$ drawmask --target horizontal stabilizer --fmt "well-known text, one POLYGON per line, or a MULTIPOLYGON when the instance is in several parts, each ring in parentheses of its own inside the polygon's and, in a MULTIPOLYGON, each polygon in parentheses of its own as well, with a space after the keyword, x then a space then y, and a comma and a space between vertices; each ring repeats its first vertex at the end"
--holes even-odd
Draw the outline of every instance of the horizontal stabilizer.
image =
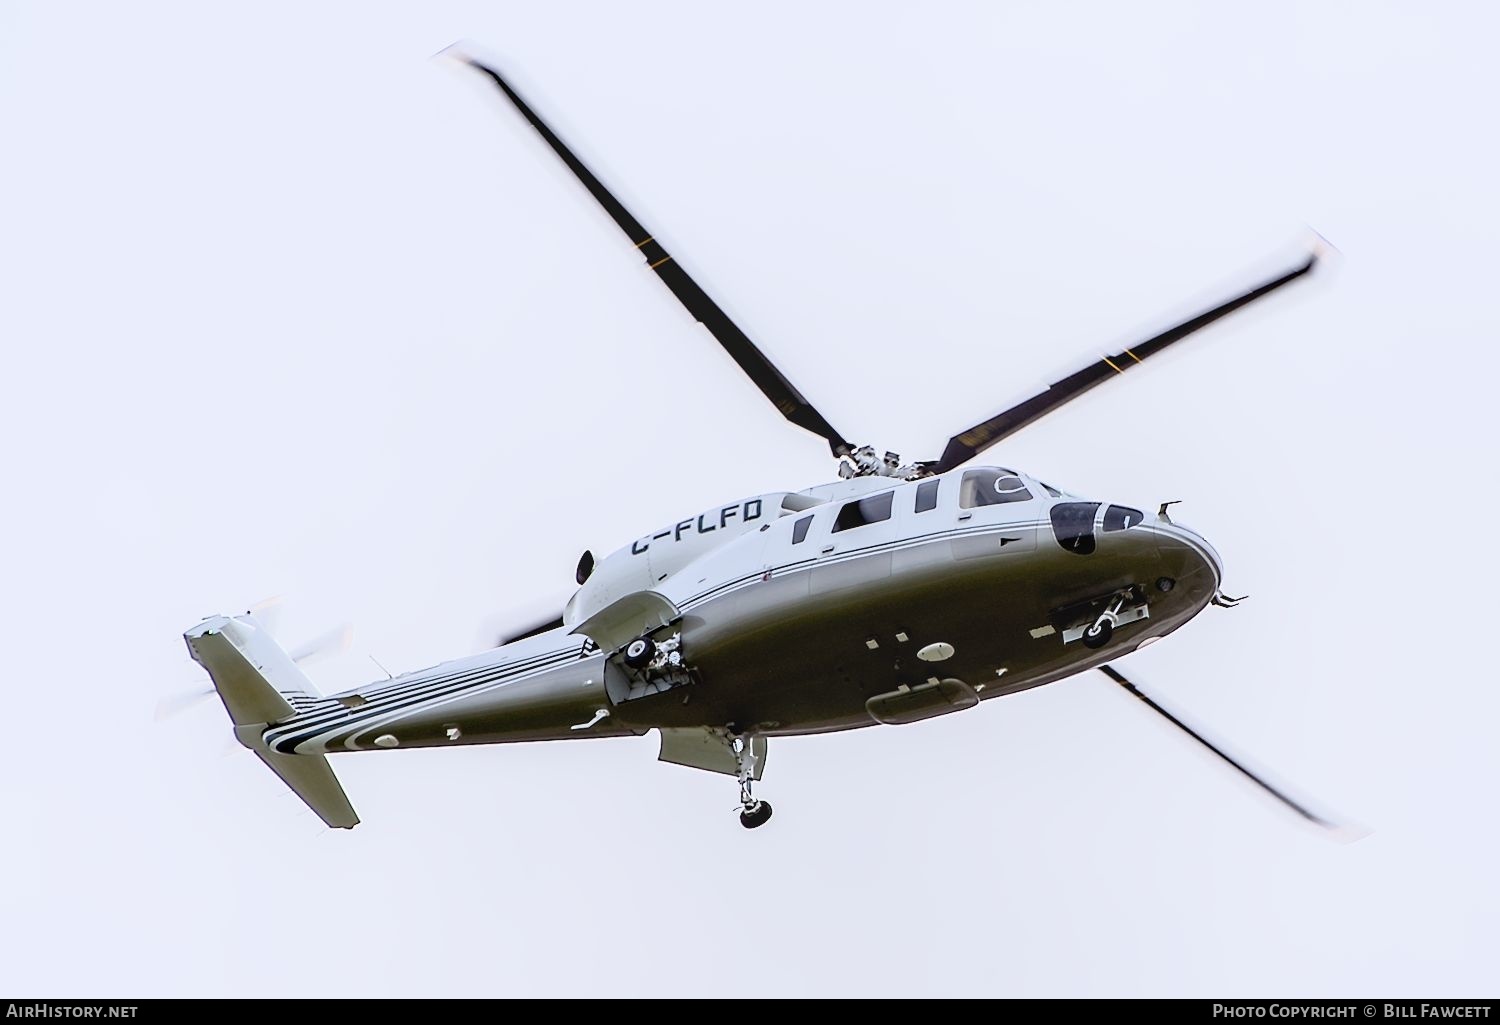
POLYGON ((271 751, 259 742, 260 729, 258 725, 252 728, 255 736, 241 739, 241 743, 248 747, 300 797, 330 828, 351 828, 359 823, 359 819, 325 755, 289 754, 271 751))

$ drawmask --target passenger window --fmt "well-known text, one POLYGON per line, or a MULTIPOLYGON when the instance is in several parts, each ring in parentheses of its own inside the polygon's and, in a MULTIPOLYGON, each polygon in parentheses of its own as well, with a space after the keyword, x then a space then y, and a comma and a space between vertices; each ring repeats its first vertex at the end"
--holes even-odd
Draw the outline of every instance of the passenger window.
POLYGON ((831 530, 835 533, 890 519, 892 514, 894 492, 889 492, 847 503, 840 511, 831 530))
POLYGON ((1030 501, 1033 497, 1023 481, 1010 471, 996 468, 971 470, 963 476, 960 488, 960 507, 965 509, 1000 504, 1030 501))
POLYGON ((940 481, 934 480, 919 484, 916 490, 915 505, 915 512, 920 513, 933 510, 936 506, 940 481))
POLYGON ((797 544, 804 541, 808 533, 813 517, 810 515, 802 518, 795 522, 792 535, 792 543, 797 544))

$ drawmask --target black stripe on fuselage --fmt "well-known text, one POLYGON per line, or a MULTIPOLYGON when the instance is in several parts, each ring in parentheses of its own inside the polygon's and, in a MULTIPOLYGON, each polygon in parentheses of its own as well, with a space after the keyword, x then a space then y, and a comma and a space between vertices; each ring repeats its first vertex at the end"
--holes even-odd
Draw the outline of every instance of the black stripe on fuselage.
POLYGON ((275 750, 292 754, 298 746, 320 738, 325 744, 342 735, 351 735, 374 728, 383 722, 399 720, 413 711, 437 703, 444 703, 535 677, 559 668, 571 660, 564 660, 530 668, 519 673, 494 671, 467 679, 446 688, 412 695, 408 700, 388 705, 369 713, 363 708, 345 718, 322 722, 309 728, 302 724, 294 724, 297 728, 292 732, 284 731, 273 740, 267 740, 275 750))
MULTIPOLYGON (((345 697, 356 695, 364 699, 364 703, 354 706, 345 705, 337 698, 333 699, 339 706, 328 711, 355 711, 366 713, 393 707, 410 697, 450 684, 456 684, 479 675, 521 672, 536 666, 562 660, 575 654, 575 649, 555 650, 507 662, 493 662, 448 669, 397 681, 378 688, 346 694, 345 697)), ((295 723, 289 722, 277 724, 277 728, 305 726, 307 722, 295 723)))
POLYGON ((405 709, 431 699, 461 692, 465 690, 555 667, 576 659, 577 649, 571 648, 509 663, 481 665, 422 679, 402 688, 400 693, 383 692, 380 699, 373 699, 353 708, 340 704, 338 708, 286 721, 265 732, 265 741, 278 750, 284 750, 287 738, 292 737, 292 748, 326 728, 351 726, 377 718, 384 713, 405 709))

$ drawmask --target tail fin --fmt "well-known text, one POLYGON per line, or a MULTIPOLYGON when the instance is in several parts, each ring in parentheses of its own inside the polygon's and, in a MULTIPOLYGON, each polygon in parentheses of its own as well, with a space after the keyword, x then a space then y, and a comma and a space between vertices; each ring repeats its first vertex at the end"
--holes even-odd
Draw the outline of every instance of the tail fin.
POLYGON ((329 827, 352 828, 359 820, 324 755, 287 754, 270 751, 262 740, 265 726, 296 716, 299 706, 317 698, 317 691, 291 658, 250 617, 217 617, 207 619, 184 634, 191 656, 206 669, 235 727, 235 734, 240 743, 256 753, 329 827))

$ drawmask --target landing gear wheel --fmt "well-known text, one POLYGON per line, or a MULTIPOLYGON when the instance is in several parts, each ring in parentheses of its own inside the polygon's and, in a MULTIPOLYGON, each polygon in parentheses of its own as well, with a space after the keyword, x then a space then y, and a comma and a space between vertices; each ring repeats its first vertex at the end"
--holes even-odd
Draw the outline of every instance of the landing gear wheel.
POLYGON ((630 642, 624 651, 623 660, 628 667, 639 670, 644 668, 649 664, 656 653, 656 644, 648 637, 640 637, 630 642))
POLYGON ((772 815, 772 808, 769 802, 757 799, 753 796, 752 789, 765 748, 763 740, 757 753, 756 738, 747 733, 736 732, 727 734, 729 746, 736 759, 738 767, 737 773, 740 786, 740 822, 745 829, 754 829, 766 823, 772 815))
POLYGON ((1111 639, 1113 628, 1113 623, 1109 619, 1105 618, 1098 621, 1085 630, 1081 639, 1086 648, 1097 649, 1104 647, 1111 639))
POLYGON ((740 813, 741 824, 747 829, 754 829, 766 823, 772 815, 772 806, 768 801, 757 800, 742 809, 740 813))

